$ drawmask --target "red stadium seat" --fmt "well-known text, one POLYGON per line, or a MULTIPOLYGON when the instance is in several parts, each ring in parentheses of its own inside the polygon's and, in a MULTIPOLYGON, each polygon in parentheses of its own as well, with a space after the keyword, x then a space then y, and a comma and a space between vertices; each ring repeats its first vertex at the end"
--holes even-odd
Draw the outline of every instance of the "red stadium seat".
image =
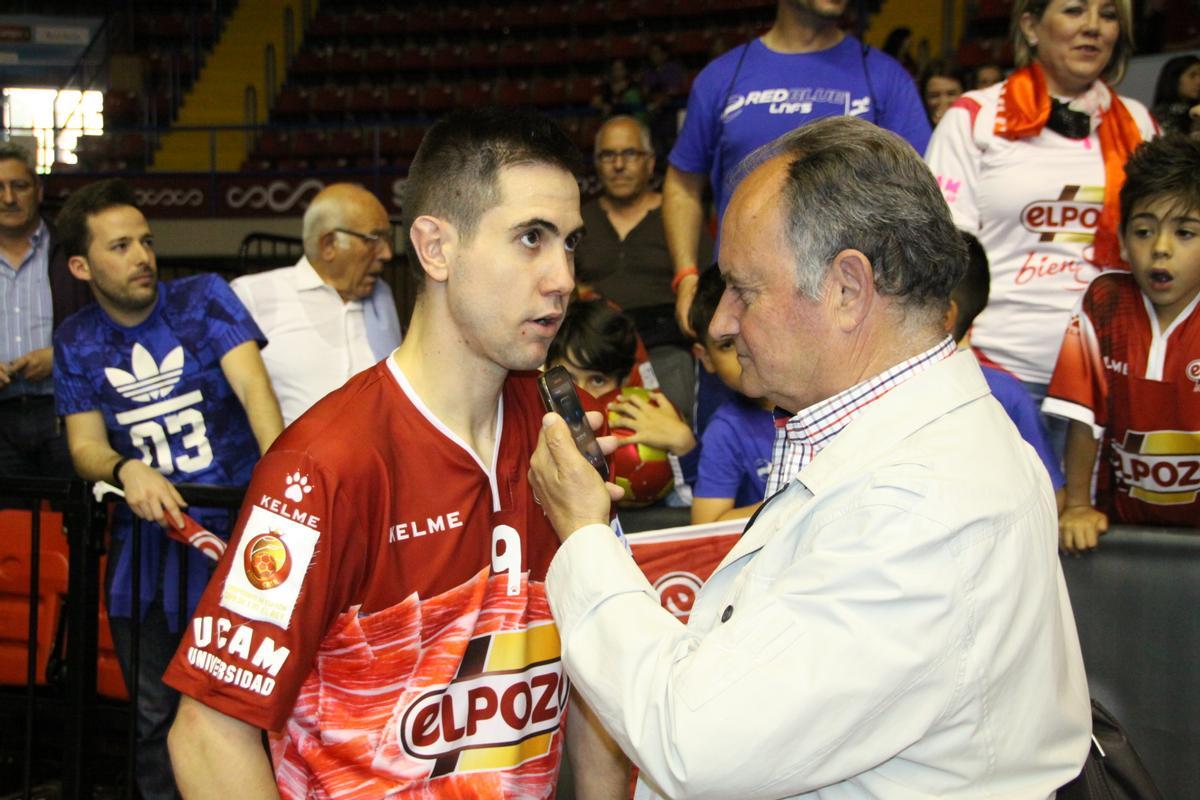
POLYGON ((285 86, 275 99, 275 117, 281 120, 306 120, 312 106, 312 101, 307 92, 297 86, 285 86))
POLYGON ((420 108, 425 111, 432 111, 437 112, 450 110, 458 106, 458 94, 456 85, 439 82, 427 85, 421 97, 420 108))
POLYGON ((293 76, 308 78, 322 76, 328 73, 330 57, 328 52, 323 50, 303 49, 296 56, 290 68, 290 72, 293 76))
POLYGON ((313 39, 338 39, 344 31, 344 17, 335 13, 318 13, 310 23, 307 32, 307 37, 313 39))
POLYGON ((629 60, 642 58, 646 52, 647 48, 644 40, 640 35, 632 34, 621 36, 613 36, 609 42, 609 57, 613 59, 624 59, 629 60))
POLYGON ((469 80, 460 85, 459 102, 462 107, 469 108, 475 108, 493 104, 495 95, 492 83, 469 80))
POLYGON ((526 81, 502 80, 497 83, 494 98, 496 105, 513 107, 528 105, 531 101, 530 86, 526 81))
POLYGON ((262 158, 274 160, 290 155, 291 149, 290 137, 287 131, 282 130, 266 129, 259 137, 255 150, 255 154, 262 158))
POLYGON ((326 118, 341 117, 346 109, 346 90, 342 87, 334 85, 326 85, 314 90, 311 109, 314 115, 326 118))
POLYGON ((370 148, 367 140, 361 129, 340 129, 332 132, 329 138, 328 152, 337 157, 349 160, 367 154, 370 148))
POLYGON ((364 54, 362 50, 355 48, 340 48, 334 52, 330 60, 329 68, 333 80, 342 81, 352 80, 358 75, 364 71, 364 54))
POLYGON ((347 36, 356 37, 371 37, 375 35, 378 29, 381 15, 360 9, 358 9, 345 19, 344 31, 347 36))
POLYGON ((530 99, 533 104, 540 107, 549 107, 566 105, 568 101, 566 83, 564 79, 537 78, 532 81, 530 89, 530 99))
POLYGON ((415 113, 420 106, 420 87, 414 84, 399 86, 393 86, 387 91, 386 109, 389 114, 402 115, 415 113))
MULTIPOLYGON (((32 517, 28 511, 0 510, 0 683, 11 685, 26 684, 29 634, 28 622, 31 581, 31 537, 32 517)), ((40 510, 39 583, 37 594, 38 622, 36 632, 36 683, 46 684, 45 668, 53 645, 57 626, 67 592, 68 568, 68 550, 60 513, 40 510)))
POLYGON ((382 87, 377 87, 361 85, 349 91, 347 98, 346 109, 357 118, 361 119, 374 117, 385 113, 386 107, 386 89, 382 87))
POLYGON ((327 137, 323 131, 313 130, 301 130, 293 133, 292 146, 292 156, 309 159, 325 155, 328 151, 327 137))
POLYGON ((494 67, 497 62, 497 46, 483 41, 474 40, 462 47, 459 55, 460 61, 459 66, 470 68, 494 67))

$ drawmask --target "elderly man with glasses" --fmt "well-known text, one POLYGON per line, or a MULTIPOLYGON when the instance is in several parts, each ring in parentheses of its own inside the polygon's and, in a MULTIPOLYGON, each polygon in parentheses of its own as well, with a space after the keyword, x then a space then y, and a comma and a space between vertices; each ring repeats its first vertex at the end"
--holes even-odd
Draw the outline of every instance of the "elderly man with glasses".
POLYGON ((304 255, 296 265, 234 279, 231 285, 270 341, 262 354, 281 407, 285 424, 290 424, 321 397, 344 384, 347 379, 383 359, 400 344, 401 332, 395 301, 388 284, 379 278, 385 263, 393 257, 392 232, 386 210, 373 194, 353 184, 330 184, 311 201, 303 219, 304 255))
MULTIPOLYGON (((577 280, 583 290, 591 290, 618 304, 632 319, 649 352, 664 391, 679 408, 691 406, 692 368, 689 352, 690 340, 679 331, 674 318, 673 270, 662 221, 662 194, 650 187, 656 163, 650 133, 644 124, 630 116, 613 116, 597 132, 594 148, 594 162, 602 193, 581 208, 587 232, 576 253, 577 280)), ((712 242, 706 235, 701 245, 706 259, 711 254, 712 242)))

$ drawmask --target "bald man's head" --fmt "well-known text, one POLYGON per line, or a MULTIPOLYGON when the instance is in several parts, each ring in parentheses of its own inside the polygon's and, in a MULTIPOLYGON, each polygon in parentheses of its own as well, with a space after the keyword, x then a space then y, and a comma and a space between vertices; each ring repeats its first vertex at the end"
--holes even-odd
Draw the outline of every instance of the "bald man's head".
POLYGON ((303 241, 305 254, 310 264, 326 283, 336 289, 345 301, 365 298, 371 294, 384 264, 392 258, 392 234, 387 212, 375 196, 358 185, 339 183, 328 186, 313 198, 303 218, 303 241))

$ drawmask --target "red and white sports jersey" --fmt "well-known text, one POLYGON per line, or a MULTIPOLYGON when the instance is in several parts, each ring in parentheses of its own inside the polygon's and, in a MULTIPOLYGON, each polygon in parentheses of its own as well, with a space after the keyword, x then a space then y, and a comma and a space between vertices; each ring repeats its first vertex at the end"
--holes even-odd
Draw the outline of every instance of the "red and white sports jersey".
MULTIPOLYGON (((973 323, 971 344, 989 359, 1028 382, 1047 384, 1070 312, 1099 270, 1091 261, 1094 231, 1103 206, 1105 173, 1097 132, 1077 141, 1046 129, 1034 137, 1013 141, 993 134, 1003 83, 962 95, 936 126, 925 159, 938 180, 957 226, 977 236, 990 259, 991 288, 988 306, 973 323)), ((1145 107, 1134 99, 1121 98, 1146 139, 1155 135, 1156 126, 1145 107)))
POLYGON ((1095 504, 1115 522, 1195 526, 1200 523, 1200 309, 1199 295, 1166 330, 1160 330, 1153 308, 1128 273, 1107 273, 1096 280, 1088 289, 1067 330, 1043 411, 1092 425, 1101 445, 1095 504))
POLYGON ((390 357, 326 397, 285 431, 255 469, 235 534, 164 679, 175 688, 233 717, 270 731, 277 784, 284 798, 552 797, 559 766, 568 683, 561 669, 559 640, 545 597, 544 576, 559 542, 541 509, 533 504, 526 476, 543 414, 533 374, 510 375, 504 386, 491 470, 425 407, 390 357))

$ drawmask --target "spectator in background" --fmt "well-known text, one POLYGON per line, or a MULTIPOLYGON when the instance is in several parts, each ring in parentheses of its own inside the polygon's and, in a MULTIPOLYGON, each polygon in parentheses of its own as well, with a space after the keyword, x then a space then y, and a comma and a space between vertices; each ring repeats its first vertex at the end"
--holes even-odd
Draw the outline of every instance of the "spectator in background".
POLYGON ((1044 408, 1071 421, 1066 451, 1067 499, 1059 524, 1061 547, 1071 553, 1094 548, 1111 523, 1149 524, 1200 527, 1200 476, 1195 468, 1200 452, 1200 138, 1169 135, 1138 147, 1126 166, 1126 180, 1120 196, 1123 247, 1133 271, 1104 273, 1090 284, 1067 329, 1044 408), (1095 470, 1095 498, 1090 494, 1095 470))
POLYGON ((929 122, 911 76, 892 58, 843 33, 838 25, 849 0, 779 0, 774 24, 766 34, 729 51, 704 68, 693 83, 683 128, 670 156, 664 188, 663 216, 675 273, 676 317, 680 328, 690 335, 687 310, 697 285, 699 245, 705 218, 703 195, 706 184, 711 186, 719 222, 733 188, 726 178, 755 148, 797 127, 827 116, 855 115, 903 136, 921 154, 929 139, 929 122))
MULTIPOLYGON (((631 318, 603 300, 583 300, 571 302, 558 333, 548 349, 546 367, 561 366, 567 370, 577 388, 594 398, 606 412, 610 423, 625 430, 620 437, 623 444, 645 444, 679 458, 696 448, 696 439, 687 422, 664 394, 644 385, 644 376, 635 370, 638 349, 636 332, 631 318), (621 391, 627 383, 647 388, 647 395, 621 391)), ((684 479, 677 460, 670 467, 678 483, 684 479)), ((690 501, 690 493, 681 496, 690 501)))
POLYGON ((920 79, 920 91, 931 125, 936 126, 944 114, 957 98, 961 96, 964 90, 961 74, 958 70, 950 67, 944 62, 935 62, 929 66, 920 79))
POLYGON ((891 29, 880 51, 896 60, 915 79, 922 71, 913 55, 913 40, 911 28, 902 26, 891 29))
MULTIPOLYGON (((147 800, 177 797, 165 741, 179 696, 160 680, 179 640, 183 620, 189 618, 211 573, 212 562, 197 550, 167 539, 159 526, 182 527, 183 500, 173 484, 183 482, 245 487, 255 463, 283 428, 280 412, 258 350, 266 340, 223 279, 210 273, 159 284, 151 231, 128 186, 112 179, 79 188, 68 199, 56 221, 72 275, 89 284, 97 302, 68 318, 54 334, 54 374, 57 409, 65 418, 71 456, 77 473, 87 481, 107 481, 124 489, 126 503, 115 511, 105 593, 111 630, 126 684, 136 696, 138 791, 147 800), (139 685, 132 683, 132 615, 140 612, 139 685), (131 511, 140 518, 140 564, 133 564, 131 546, 133 530, 131 511), (140 599, 132 596, 133 570, 140 571, 140 599), (186 608, 179 608, 182 587, 186 586, 186 608)), ((191 508, 190 515, 205 528, 227 539, 232 521, 229 510, 191 508)))
POLYGON ((1152 109, 1152 113, 1165 132, 1188 133, 1192 131, 1192 121, 1189 115, 1190 109, 1200 103, 1200 57, 1189 54, 1172 58, 1163 65, 1156 85, 1152 109))
MULTIPOLYGON (((1055 492, 1058 509, 1062 510, 1065 500, 1063 489, 1065 480, 1058 458, 1050 446, 1039 409, 1019 380, 1009 373, 992 365, 981 364, 981 370, 992 393, 1011 419, 1023 438, 1033 447, 1046 469, 1055 492)), ((973 321, 987 305, 990 287, 990 275, 986 254, 975 236, 964 231, 960 231, 967 248, 968 259, 966 272, 952 293, 946 324, 947 331, 953 335, 960 349, 970 349, 970 331, 973 321)))
POLYGON ((74 475, 66 442, 54 405, 52 333, 70 315, 92 301, 87 285, 72 276, 67 265, 67 256, 52 226, 38 214, 44 191, 29 152, 14 143, 0 143, 0 344, 0 476, 69 478, 74 475))
POLYGON ((717 409, 708 420, 702 440, 691 514, 691 524, 750 516, 762 503, 771 465, 771 454, 776 432, 773 403, 765 398, 749 398, 742 392, 742 372, 733 336, 716 340, 708 331, 726 285, 715 263, 701 274, 690 312, 691 328, 699 333, 693 346, 695 355, 708 373, 713 374, 735 394, 717 409))
MULTIPOLYGON (((1122 165, 1138 143, 1156 133, 1156 126, 1144 106, 1132 99, 1120 97, 1107 85, 1123 77, 1132 46, 1129 0, 1016 0, 1012 15, 1012 32, 1018 69, 999 85, 966 94, 952 106, 934 132, 926 159, 941 185, 957 226, 977 236, 985 249, 991 269, 990 301, 973 326, 972 345, 979 355, 1018 376, 1039 405, 1045 394, 1061 337, 1078 296, 1099 270, 1120 264, 1117 236, 1118 194, 1123 177, 1122 165)), ((1047 425, 1056 454, 1062 455, 1066 424, 1048 418, 1047 425)))
POLYGON ((386 263, 393 257, 392 230, 386 211, 374 195, 357 185, 343 183, 328 186, 314 197, 303 217, 304 255, 295 266, 239 277, 230 284, 269 340, 261 355, 279 400, 285 424, 291 423, 323 396, 343 385, 352 376, 387 357, 400 343, 401 331, 393 294, 381 275, 386 263))
MULTIPOLYGON (((584 293, 591 290, 618 304, 633 320, 647 348, 659 380, 670 400, 679 408, 690 409, 693 395, 693 362, 686 348, 687 340, 679 330, 674 317, 674 297, 671 291, 672 268, 663 228, 661 194, 650 187, 655 161, 649 129, 634 117, 620 116, 608 119, 595 136, 594 163, 601 187, 601 195, 582 206, 582 214, 587 231, 576 252, 576 272, 584 293)), ((701 247, 710 255, 712 241, 705 236, 701 247)))
POLYGON ((1001 82, 1005 79, 1005 71, 1000 65, 993 63, 985 63, 978 66, 973 70, 970 89, 975 90, 981 90, 1001 82))
POLYGON ((657 152, 665 156, 675 141, 678 124, 677 120, 678 114, 685 107, 688 89, 688 74, 683 65, 671 57, 664 45, 659 42, 651 42, 647 54, 647 64, 642 71, 640 83, 648 114, 648 122, 654 139, 661 149, 657 152))
POLYGON ((633 80, 626 63, 623 59, 616 59, 611 63, 608 78, 598 94, 593 97, 592 106, 604 116, 621 115, 633 116, 644 122, 646 115, 646 104, 639 87, 633 80))

